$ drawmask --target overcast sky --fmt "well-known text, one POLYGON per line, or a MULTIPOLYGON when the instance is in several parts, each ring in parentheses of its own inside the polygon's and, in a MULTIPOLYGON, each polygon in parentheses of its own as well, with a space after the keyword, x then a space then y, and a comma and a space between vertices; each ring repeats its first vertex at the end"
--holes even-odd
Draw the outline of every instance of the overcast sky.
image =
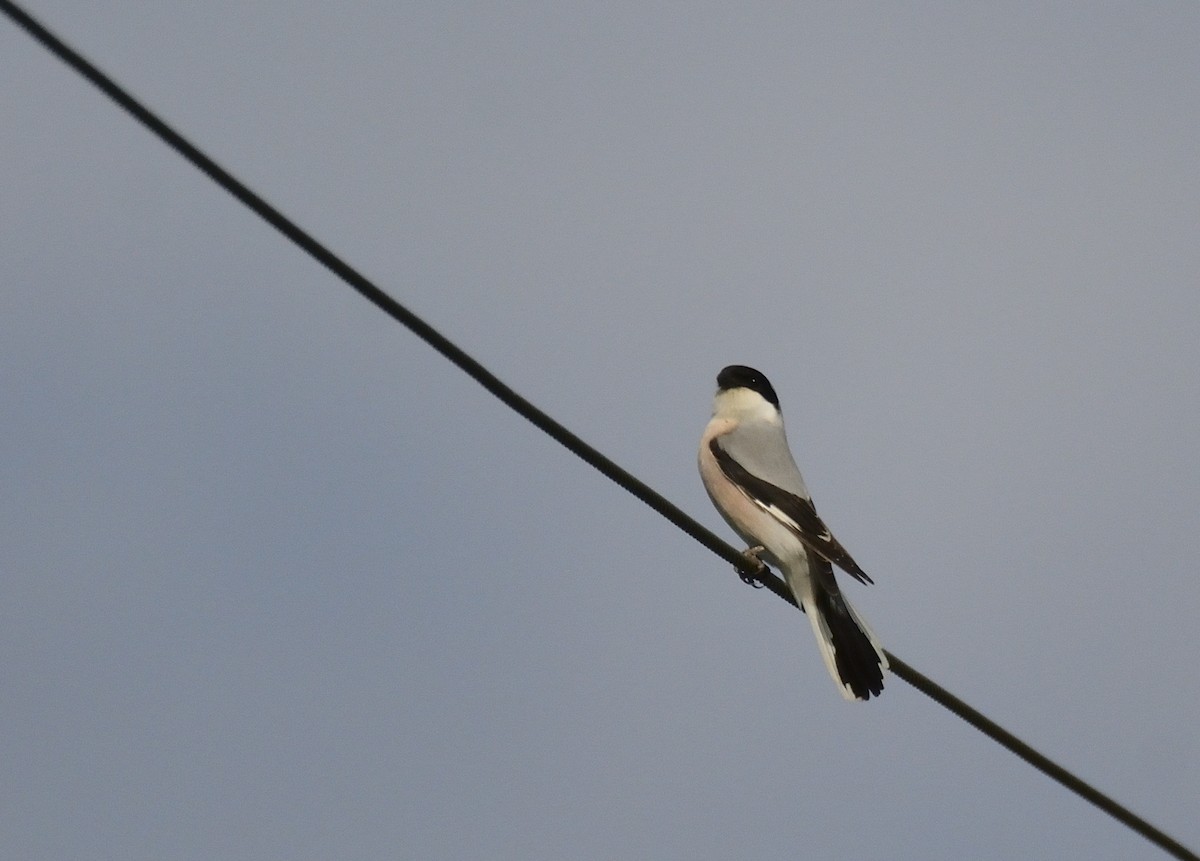
MULTIPOLYGON (((1200 8, 1197 4, 759 4, 177 3, 28 0, 26 7, 237 175, 540 406, 732 542, 704 494, 693 461, 720 367, 737 361, 763 369, 780 393, 793 447, 825 520, 878 585, 845 587, 887 648, 1194 849, 1200 848, 1200 581, 1195 560, 1200 522, 1200 8)), ((15 859, 1013 859, 1156 859, 1166 856, 893 677, 878 702, 846 704, 823 669, 807 621, 542 435, 238 205, 7 21, 0 21, 0 692, 0 856, 15 859)))

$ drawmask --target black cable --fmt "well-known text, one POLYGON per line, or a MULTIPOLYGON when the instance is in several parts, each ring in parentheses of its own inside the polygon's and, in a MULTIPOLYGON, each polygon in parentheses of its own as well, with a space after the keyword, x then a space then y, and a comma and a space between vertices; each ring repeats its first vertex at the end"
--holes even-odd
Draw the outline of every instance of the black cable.
MULTIPOLYGON (((136 99, 10 0, 0 0, 0 10, 70 67, 80 73, 178 153, 372 303, 417 335, 512 409, 720 557, 731 563, 747 582, 756 581, 795 607, 796 601, 783 581, 767 570, 759 568, 736 549, 513 390, 455 344, 408 310, 208 157, 136 99)), ((1170 854, 1186 861, 1200 861, 1200 857, 1120 804, 1049 759, 889 652, 887 656, 893 673, 1070 790, 1075 792, 1170 854)))
POLYGON ((889 652, 888 657, 893 672, 982 732, 1045 774, 1107 813, 1120 822, 1177 858, 1194 861, 1197 855, 1114 800, 1038 752, 1030 746, 889 652))

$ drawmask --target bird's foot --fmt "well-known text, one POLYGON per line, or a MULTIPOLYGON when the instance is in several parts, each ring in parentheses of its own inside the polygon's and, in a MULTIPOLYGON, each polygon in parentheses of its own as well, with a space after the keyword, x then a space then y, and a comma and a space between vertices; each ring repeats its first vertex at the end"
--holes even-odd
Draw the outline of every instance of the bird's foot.
POLYGON ((754 566, 754 573, 748 573, 740 567, 734 566, 740 579, 745 583, 755 588, 764 588, 763 580, 768 570, 768 566, 758 556, 766 550, 761 544, 742 551, 742 556, 754 566))

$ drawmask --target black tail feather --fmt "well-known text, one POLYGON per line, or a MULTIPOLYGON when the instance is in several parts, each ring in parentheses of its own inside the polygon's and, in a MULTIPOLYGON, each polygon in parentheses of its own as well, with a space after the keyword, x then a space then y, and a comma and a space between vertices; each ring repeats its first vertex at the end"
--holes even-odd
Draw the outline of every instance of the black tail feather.
POLYGON ((831 636, 837 672, 841 680, 858 699, 867 700, 873 695, 879 696, 883 689, 883 668, 882 659, 869 638, 857 622, 841 594, 820 590, 816 598, 816 608, 824 618, 831 636))

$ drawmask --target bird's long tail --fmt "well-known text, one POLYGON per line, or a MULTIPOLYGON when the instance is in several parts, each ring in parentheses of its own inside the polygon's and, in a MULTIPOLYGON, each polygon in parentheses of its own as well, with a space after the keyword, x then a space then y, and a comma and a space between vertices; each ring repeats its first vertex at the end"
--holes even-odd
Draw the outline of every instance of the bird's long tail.
POLYGON ((881 693, 883 688, 883 676, 888 664, 882 648, 867 624, 858 615, 841 593, 817 588, 811 598, 805 595, 801 603, 810 621, 826 666, 847 700, 866 700, 881 693))

